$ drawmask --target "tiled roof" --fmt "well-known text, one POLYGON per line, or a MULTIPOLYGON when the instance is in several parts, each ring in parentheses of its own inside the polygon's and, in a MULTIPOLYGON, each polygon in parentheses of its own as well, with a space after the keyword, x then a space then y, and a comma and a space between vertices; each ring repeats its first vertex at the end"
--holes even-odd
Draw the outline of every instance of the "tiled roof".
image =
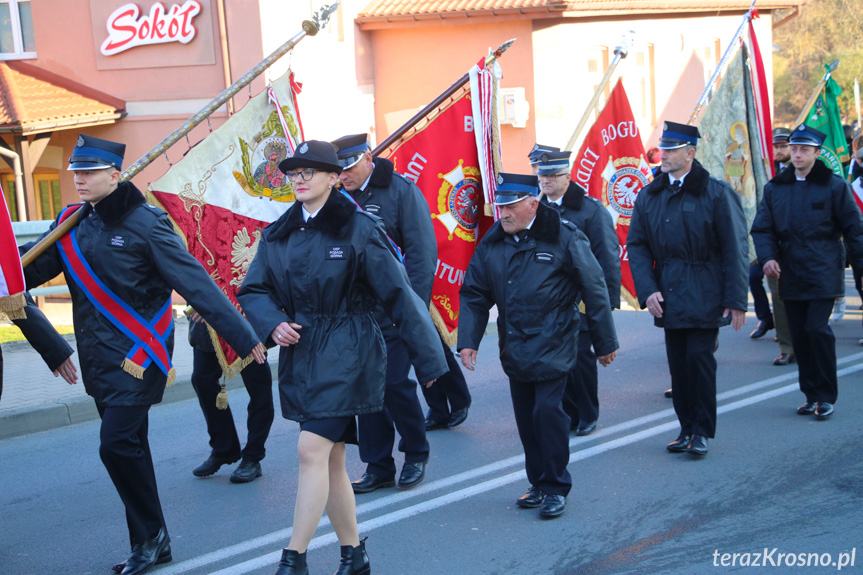
MULTIPOLYGON (((749 10, 751 0, 373 0, 357 15, 357 23, 365 23, 385 21, 439 19, 485 14, 492 15, 552 13, 572 16, 664 13, 685 12, 713 12, 723 10, 749 10)), ((766 10, 804 5, 809 0, 760 1, 758 8, 766 10)))
POLYGON ((17 61, 0 61, 0 132, 34 133, 72 126, 83 126, 117 120, 124 114, 126 102, 23 62, 17 61))

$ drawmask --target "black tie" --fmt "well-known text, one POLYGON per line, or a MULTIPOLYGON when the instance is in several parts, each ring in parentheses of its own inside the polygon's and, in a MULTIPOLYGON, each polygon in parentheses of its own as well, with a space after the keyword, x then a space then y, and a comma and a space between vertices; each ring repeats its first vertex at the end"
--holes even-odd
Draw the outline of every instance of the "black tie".
POLYGON ((681 187, 681 180, 676 180, 671 184, 670 188, 672 189, 673 193, 675 193, 679 191, 681 187))
POLYGON ((526 229, 519 232, 518 231, 518 235, 520 242, 525 241, 528 237, 528 230, 526 229))

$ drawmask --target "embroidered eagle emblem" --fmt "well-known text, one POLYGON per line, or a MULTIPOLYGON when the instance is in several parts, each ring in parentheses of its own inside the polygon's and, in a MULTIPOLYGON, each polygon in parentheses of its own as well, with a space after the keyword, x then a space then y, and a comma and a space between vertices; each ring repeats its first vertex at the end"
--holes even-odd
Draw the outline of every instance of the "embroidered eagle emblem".
POLYGON ((250 237, 245 227, 237 231, 232 242, 231 260, 232 266, 231 272, 236 276, 230 281, 230 285, 240 287, 257 252, 261 235, 261 229, 254 229, 250 237))

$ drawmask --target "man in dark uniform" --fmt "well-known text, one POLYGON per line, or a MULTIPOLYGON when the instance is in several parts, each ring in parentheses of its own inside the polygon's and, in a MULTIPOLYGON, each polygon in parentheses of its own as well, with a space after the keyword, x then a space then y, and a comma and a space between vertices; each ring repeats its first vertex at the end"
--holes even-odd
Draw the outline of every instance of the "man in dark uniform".
MULTIPOLYGON (((588 238, 592 252, 602 268, 612 309, 619 309, 621 276, 619 256, 619 244, 611 216, 599 201, 588 195, 584 188, 569 178, 570 170, 569 162, 571 151, 542 153, 537 164, 539 184, 544 195, 541 201, 558 212, 562 218, 576 225, 588 238)), ((597 363, 589 333, 587 320, 582 313, 579 324, 578 357, 575 367, 569 376, 563 400, 564 409, 571 420, 571 428, 576 429, 576 436, 586 436, 595 430, 599 412, 597 363)))
POLYGON ((193 349, 193 369, 191 380, 206 422, 212 450, 207 460, 193 470, 193 474, 198 477, 207 477, 217 472, 222 465, 233 463, 242 457, 240 465, 232 472, 229 480, 233 483, 249 483, 262 475, 260 461, 266 456, 265 445, 274 417, 272 373, 268 364, 250 363, 240 373, 249 396, 247 415, 247 427, 248 433, 246 445, 242 450, 230 406, 220 410, 216 404, 221 388, 220 379, 223 374, 210 333, 204 320, 197 312, 191 311, 188 340, 193 349))
MULTIPOLYGON (((82 377, 87 393, 94 398, 101 419, 100 456, 124 504, 132 551, 127 561, 116 565, 124 575, 138 575, 172 559, 170 543, 157 490, 155 473, 148 441, 148 412, 151 405, 160 402, 167 382, 176 376, 170 361, 173 345, 172 289, 176 291, 218 329, 241 356, 251 355, 260 363, 266 362, 264 350, 250 326, 185 248, 164 212, 147 205, 142 194, 131 182, 120 182, 125 145, 80 134, 69 164, 83 205, 66 207, 51 229, 76 209, 81 209, 77 226, 39 256, 24 270, 28 287, 38 286, 63 272, 69 285, 82 377)), ((32 244, 20 247, 24 253, 32 244)))
POLYGON ((531 171, 532 175, 537 175, 538 171, 538 164, 543 153, 552 152, 560 152, 560 148, 536 143, 528 155, 529 162, 531 166, 531 171))
MULTIPOLYGON (((393 162, 383 158, 372 158, 366 134, 343 136, 334 142, 343 170, 339 176, 343 187, 363 210, 382 219, 388 236, 404 252, 404 261, 412 289, 428 306, 437 262, 437 247, 428 206, 418 186, 394 170, 393 162)), ((384 411, 358 416, 359 454, 368 467, 362 478, 352 483, 355 493, 364 493, 395 485, 395 463, 392 456, 396 428, 400 436, 398 449, 405 453, 405 462, 398 480, 399 489, 414 487, 423 480, 429 455, 429 445, 426 437, 425 419, 416 391, 417 383, 409 378, 410 362, 406 348, 391 321, 380 306, 375 314, 387 344, 387 368, 384 411)))
POLYGON ((572 224, 562 220, 556 211, 539 203, 537 177, 502 173, 499 177, 495 203, 500 209, 500 218, 480 242, 470 261, 460 293, 458 349, 464 366, 474 371, 479 345, 488 321, 490 307, 497 305, 500 360, 508 377, 517 427, 525 452, 526 472, 531 485, 527 493, 516 501, 523 508, 539 508, 543 519, 563 514, 572 482, 567 467, 569 459, 569 418, 562 408, 562 399, 568 376, 576 363, 579 333, 578 299, 585 302, 591 337, 600 363, 605 367, 614 360, 618 344, 602 269, 591 252, 587 238, 572 224))
MULTIPOLYGON (((68 384, 76 384, 78 378, 77 369, 71 359, 73 352, 72 348, 56 330, 42 312, 35 304, 30 294, 25 292, 26 304, 24 308, 26 318, 12 320, 30 344, 40 355, 55 377, 61 376, 68 384)), ((3 361, 2 348, 0 348, 0 397, 2 397, 3 385, 3 361)))
POLYGON ((703 457, 708 452, 708 438, 714 437, 716 422, 716 362, 714 353, 719 327, 731 323, 736 331, 744 325, 747 305, 747 246, 744 241, 745 221, 739 197, 728 184, 711 176, 694 158, 699 134, 696 127, 666 121, 660 142, 662 174, 641 191, 636 202, 627 241, 630 265, 640 305, 654 315, 656 327, 664 327, 667 356, 671 377, 674 408, 681 426, 679 437, 666 446, 669 452, 686 452, 703 457))
POLYGON ((845 251, 842 242, 843 237, 850 247, 856 265, 863 265, 863 219, 855 203, 848 183, 833 173, 826 163, 818 161, 825 134, 802 123, 794 131, 790 139, 791 159, 794 169, 783 170, 766 185, 751 231, 759 260, 766 276, 779 279, 780 296, 784 302, 798 364, 800 389, 806 395, 806 403, 797 409, 799 415, 814 415, 822 421, 832 415, 838 391, 835 338, 828 323, 835 299, 845 293, 844 276, 845 251))

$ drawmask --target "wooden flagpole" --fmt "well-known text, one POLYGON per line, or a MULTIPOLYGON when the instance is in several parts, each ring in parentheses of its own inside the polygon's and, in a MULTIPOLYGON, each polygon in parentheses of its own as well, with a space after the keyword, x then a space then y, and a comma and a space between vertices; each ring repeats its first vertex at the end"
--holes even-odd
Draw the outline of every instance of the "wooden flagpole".
POLYGON ((823 90, 831 76, 831 73, 839 66, 839 58, 829 64, 829 69, 816 86, 799 115, 793 127, 795 127, 805 122, 806 116, 823 90))
MULTIPOLYGON (((327 25, 330 15, 336 10, 338 2, 322 8, 314 14, 313 19, 303 21, 302 30, 268 56, 220 94, 197 113, 179 127, 147 153, 126 169, 121 175, 120 181, 127 181, 136 175, 208 117, 284 55, 290 51, 306 36, 314 36, 327 25)), ((74 227, 77 223, 80 210, 77 210, 22 256, 21 260, 23 268, 29 265, 32 261, 74 227)))

